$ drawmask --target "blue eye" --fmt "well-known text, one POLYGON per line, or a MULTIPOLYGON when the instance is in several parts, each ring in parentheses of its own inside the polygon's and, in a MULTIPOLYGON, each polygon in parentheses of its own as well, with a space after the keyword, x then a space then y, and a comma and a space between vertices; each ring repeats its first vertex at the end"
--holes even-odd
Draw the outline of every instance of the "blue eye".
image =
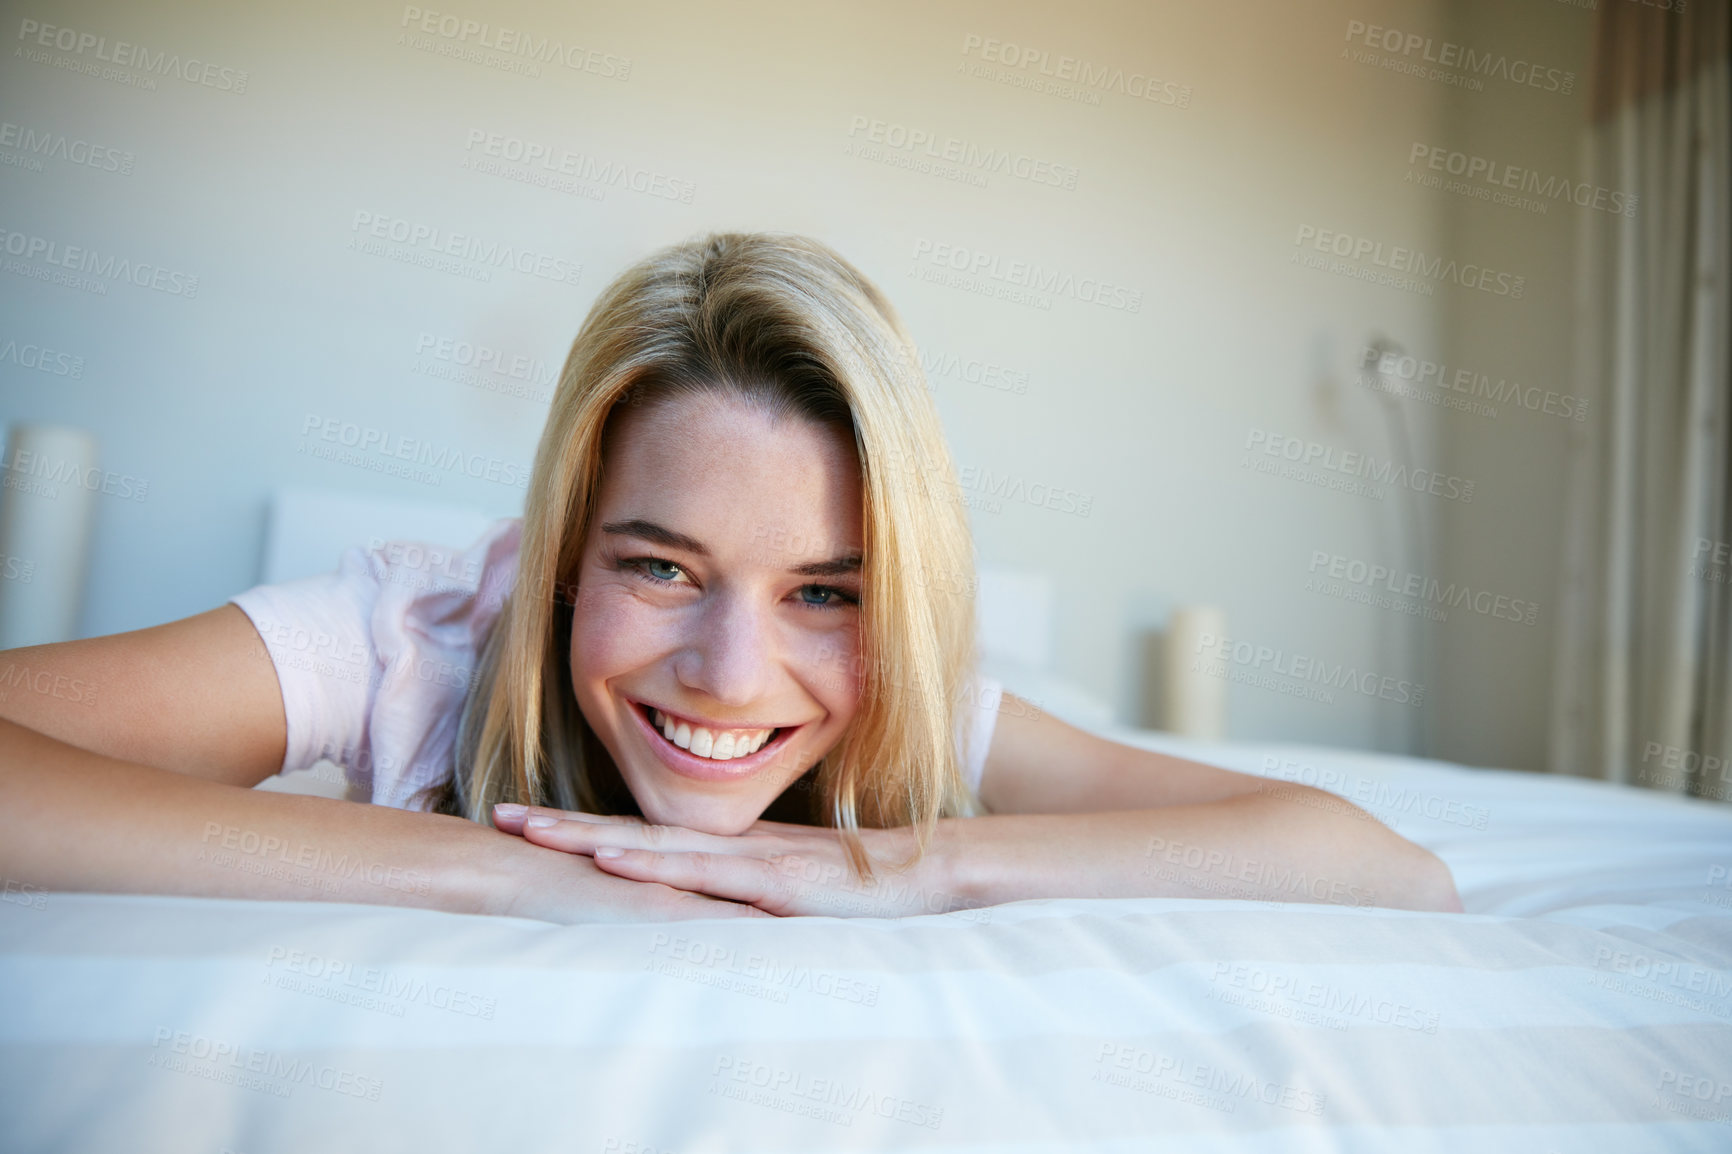
POLYGON ((644 563, 644 570, 655 578, 666 581, 674 581, 682 572, 679 566, 672 562, 661 559, 646 559, 644 563))
POLYGON ((835 609, 857 603, 857 599, 845 591, 836 587, 820 585, 806 585, 800 589, 802 603, 816 608, 827 609, 835 609))

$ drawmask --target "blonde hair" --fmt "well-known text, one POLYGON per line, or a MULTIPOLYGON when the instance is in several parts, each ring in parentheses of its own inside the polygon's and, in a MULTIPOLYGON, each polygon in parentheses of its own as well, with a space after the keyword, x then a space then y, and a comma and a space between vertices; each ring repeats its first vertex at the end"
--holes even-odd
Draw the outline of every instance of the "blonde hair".
POLYGON ((870 281, 829 247, 798 235, 728 233, 669 246, 628 269, 604 290, 581 327, 565 362, 532 469, 516 582, 483 650, 460 722, 453 778, 430 796, 434 808, 487 824, 498 801, 606 813, 639 812, 610 757, 581 714, 571 685, 568 655, 581 552, 598 494, 604 434, 617 407, 719 391, 765 406, 776 417, 794 416, 848 430, 858 456, 863 504, 861 703, 843 737, 797 784, 812 794, 807 821, 839 828, 857 875, 872 872, 857 832, 862 827, 916 826, 916 858, 925 852, 935 819, 976 812, 954 746, 958 706, 974 661, 973 581, 921 581, 919 573, 974 574, 972 544, 956 478, 914 346, 887 300, 870 281))

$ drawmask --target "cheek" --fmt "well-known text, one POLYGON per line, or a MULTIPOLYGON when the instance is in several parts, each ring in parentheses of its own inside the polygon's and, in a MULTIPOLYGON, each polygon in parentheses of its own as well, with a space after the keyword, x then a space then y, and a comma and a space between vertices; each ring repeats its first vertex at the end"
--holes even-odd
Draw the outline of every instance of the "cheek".
POLYGON ((579 598, 573 614, 570 660, 574 684, 581 685, 627 673, 654 659, 664 648, 658 635, 658 626, 665 628, 665 621, 636 598, 599 591, 594 595, 579 598))
POLYGON ((842 719, 851 718, 857 707, 866 672, 856 625, 809 634, 797 641, 791 654, 791 666, 807 689, 835 717, 842 719))

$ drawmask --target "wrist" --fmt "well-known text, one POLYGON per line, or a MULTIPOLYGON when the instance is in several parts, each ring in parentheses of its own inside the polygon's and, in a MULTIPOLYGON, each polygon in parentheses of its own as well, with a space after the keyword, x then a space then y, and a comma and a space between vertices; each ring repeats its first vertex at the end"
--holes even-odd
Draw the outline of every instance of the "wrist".
POLYGON ((448 855, 436 880, 438 907, 453 912, 501 916, 534 917, 527 909, 538 888, 538 874, 545 874, 545 863, 539 860, 543 855, 557 853, 531 844, 516 836, 472 823, 463 818, 452 818, 466 826, 463 850, 448 855))
POLYGON ((945 818, 938 820, 920 865, 921 887, 943 903, 934 900, 934 905, 946 910, 974 908, 989 903, 976 869, 975 840, 970 835, 969 823, 982 820, 978 818, 945 818))

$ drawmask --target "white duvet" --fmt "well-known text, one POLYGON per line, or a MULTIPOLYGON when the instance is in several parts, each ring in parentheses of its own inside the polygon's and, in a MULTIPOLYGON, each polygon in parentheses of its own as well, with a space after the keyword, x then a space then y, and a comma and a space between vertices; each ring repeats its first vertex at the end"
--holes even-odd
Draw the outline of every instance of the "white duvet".
POLYGON ((1186 744, 1149 734, 1117 736, 1234 768, 1316 784, 1354 800, 1451 865, 1469 913, 1448 915, 1308 904, 1166 899, 1029 901, 964 913, 890 920, 796 919, 572 927, 365 906, 51 894, 10 887, 0 908, 0 1142, 6 1150, 147 1152, 464 1151, 656 1152, 874 1150, 1300 1150, 1521 1152, 1732 1151, 1732 808, 1596 783, 1320 749, 1186 744))

